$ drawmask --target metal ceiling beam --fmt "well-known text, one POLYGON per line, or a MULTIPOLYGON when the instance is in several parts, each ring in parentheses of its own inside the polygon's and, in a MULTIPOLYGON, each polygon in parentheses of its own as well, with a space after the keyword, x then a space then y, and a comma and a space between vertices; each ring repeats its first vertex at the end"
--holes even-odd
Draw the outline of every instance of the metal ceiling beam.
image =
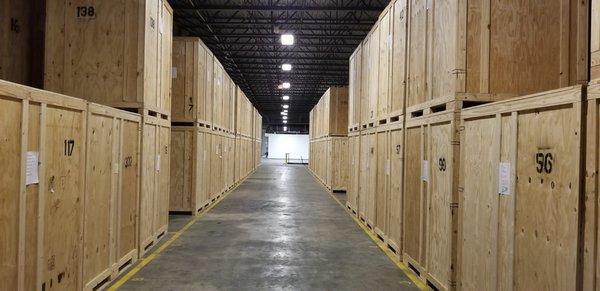
POLYGON ((341 12, 354 11, 377 12, 381 11, 386 7, 361 5, 353 6, 312 6, 290 5, 281 6, 273 5, 218 5, 207 4, 196 7, 189 5, 174 5, 173 9, 177 11, 190 12, 215 10, 222 11, 283 11, 287 12, 294 11, 330 11, 341 12))

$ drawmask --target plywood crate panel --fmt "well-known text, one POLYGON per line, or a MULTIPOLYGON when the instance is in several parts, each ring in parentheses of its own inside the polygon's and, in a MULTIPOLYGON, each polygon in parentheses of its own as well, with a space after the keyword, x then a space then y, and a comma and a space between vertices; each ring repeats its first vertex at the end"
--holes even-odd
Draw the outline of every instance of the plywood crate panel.
POLYGON ((101 105, 90 103, 88 107, 87 122, 87 135, 86 174, 84 208, 83 265, 83 280, 85 290, 92 290, 106 284, 118 274, 136 261, 138 253, 137 244, 137 225, 139 188, 141 124, 141 117, 137 114, 127 112, 101 105))
POLYGON ((2 175, 0 190, 3 200, 1 212, 4 218, 0 222, 3 240, 3 250, 1 254, 0 276, 4 287, 11 290, 39 290, 50 287, 51 281, 54 288, 69 290, 81 289, 83 222, 83 213, 86 137, 85 131, 87 105, 85 101, 0 80, 0 107, 2 111, 0 126, 0 160, 4 166, 4 170, 12 175, 2 175), (38 172, 39 181, 26 179, 28 152, 30 156, 39 155, 39 164, 32 163, 29 168, 33 172, 38 172), (52 262, 49 268, 48 262, 52 262))
POLYGON ((379 58, 380 42, 380 23, 377 22, 362 43, 362 68, 361 105, 361 124, 363 129, 366 128, 375 126, 377 121, 376 122, 378 108, 379 90, 380 56, 379 58))
POLYGON ((332 191, 348 191, 349 173, 348 163, 349 159, 348 154, 349 148, 348 137, 330 137, 332 138, 327 138, 326 143, 328 154, 328 160, 326 160, 328 164, 327 169, 328 173, 327 174, 330 178, 328 181, 332 191))
POLYGON ((403 120, 403 116, 405 107, 406 85, 406 63, 407 31, 408 0, 395 0, 390 3, 391 9, 391 25, 390 31, 391 44, 387 44, 391 46, 390 59, 390 68, 388 77, 390 89, 389 94, 387 123, 397 123, 403 120))
POLYGON ((361 143, 360 148, 361 152, 360 163, 359 201, 359 206, 358 204, 360 218, 370 226, 373 227, 375 222, 376 208, 376 189, 377 155, 377 138, 375 130, 369 130, 361 134, 360 141, 361 143))
POLYGON ((599 254, 598 243, 599 236, 598 227, 600 224, 598 220, 598 202, 599 184, 598 175, 600 166, 600 84, 597 80, 592 82, 587 89, 586 119, 585 152, 584 193, 585 203, 584 230, 583 241, 584 245, 583 260, 583 290, 600 290, 600 268, 597 267, 600 260, 599 254))
POLYGON ((376 124, 383 124, 387 123, 387 116, 389 112, 390 93, 390 86, 391 66, 390 64, 392 48, 392 44, 391 25, 393 21, 393 5, 388 5, 380 15, 378 22, 378 30, 374 33, 379 33, 377 48, 378 62, 379 62, 378 69, 379 70, 376 81, 377 83, 376 87, 378 88, 376 105, 375 120, 376 124))
POLYGON ((350 133, 348 138, 349 142, 348 159, 349 173, 349 177, 347 193, 347 197, 346 206, 352 210, 356 215, 358 210, 358 197, 360 174, 360 135, 357 133, 350 133))
POLYGON ((168 226, 170 167, 170 135, 171 127, 169 121, 161 118, 146 115, 142 117, 143 119, 142 131, 141 172, 141 181, 139 227, 139 248, 140 256, 144 255, 159 240, 166 234, 168 226))
POLYGON ((43 54, 39 54, 36 48, 43 46, 44 38, 43 24, 45 11, 45 3, 42 1, 28 0, 4 0, 0 4, 0 79, 40 88, 43 84, 43 54))
POLYGON ((409 0, 408 33, 407 95, 406 104, 408 112, 443 104, 449 100, 491 101, 579 84, 585 83, 588 78, 588 35, 588 2, 567 0, 535 1, 506 1, 494 0, 481 2, 444 0, 440 1, 409 0))
POLYGON ((169 210, 177 212, 189 212, 194 214, 207 205, 210 201, 208 190, 210 166, 210 161, 207 156, 211 152, 210 145, 210 136, 209 129, 197 126, 173 126, 171 129, 171 157, 169 210))
POLYGON ((225 137, 221 133, 216 131, 211 131, 211 139, 210 170, 210 189, 209 196, 211 199, 215 199, 225 191, 224 164, 224 153, 225 143, 224 141, 225 137))
POLYGON ((171 107, 171 94, 172 10, 166 0, 151 0, 129 1, 112 0, 104 1, 94 0, 83 3, 62 0, 48 2, 46 12, 46 28, 44 89, 81 97, 94 102, 120 108, 144 108, 165 115, 170 115, 171 107))
POLYGON ((331 136, 346 136, 348 133, 348 87, 330 87, 322 96, 317 104, 313 109, 313 121, 314 125, 313 134, 313 138, 321 138, 331 136))
MULTIPOLYGON (((356 49, 350 57, 349 62, 349 79, 348 102, 348 120, 349 126, 348 131, 353 132, 358 131, 360 127, 361 117, 361 88, 362 80, 361 82, 362 74, 362 46, 360 43, 356 49)), ((310 123, 315 122, 311 119, 310 123)))
POLYGON ((574 290, 580 288, 579 262, 582 227, 580 221, 583 211, 582 176, 583 129, 583 99, 586 91, 580 86, 575 86, 467 109, 462 112, 461 153, 461 214, 459 268, 459 289, 464 290, 531 290, 535 289, 574 290))
POLYGON ((456 236, 458 225, 456 210, 458 206, 458 184, 459 154, 458 119, 460 115, 460 109, 453 109, 423 117, 407 119, 405 135, 405 155, 406 159, 404 175, 403 239, 403 258, 425 280, 440 290, 446 290, 454 288, 455 280, 454 267, 456 263, 456 236))
POLYGON ((224 74, 226 74, 224 68, 215 56, 213 59, 213 88, 212 115, 212 119, 213 129, 223 129, 223 99, 224 89, 223 91, 224 83, 224 74))
POLYGON ((208 99, 213 97, 208 94, 209 81, 212 85, 212 77, 207 77, 208 68, 207 64, 213 62, 212 55, 209 54, 209 50, 199 38, 193 37, 175 37, 173 43, 173 78, 172 107, 172 116, 171 120, 174 122, 197 122, 206 127, 211 127, 208 116, 210 115, 208 111, 213 109, 208 105, 213 104, 208 99))
POLYGON ((393 248, 396 254, 400 255, 402 251, 403 239, 403 227, 405 223, 403 219, 403 209, 404 189, 403 185, 404 179, 404 129, 403 123, 388 127, 388 143, 387 151, 389 156, 388 161, 387 172, 389 177, 388 214, 388 226, 386 234, 387 239, 386 243, 393 248))

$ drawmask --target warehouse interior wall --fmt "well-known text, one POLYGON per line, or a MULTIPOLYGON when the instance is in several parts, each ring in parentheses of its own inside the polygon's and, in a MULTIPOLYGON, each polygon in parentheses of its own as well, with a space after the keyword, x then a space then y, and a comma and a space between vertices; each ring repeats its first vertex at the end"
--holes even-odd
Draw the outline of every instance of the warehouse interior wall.
POLYGON ((309 135, 287 134, 267 134, 266 136, 268 140, 268 159, 284 159, 287 152, 289 155, 289 159, 301 159, 308 160, 309 156, 309 135))

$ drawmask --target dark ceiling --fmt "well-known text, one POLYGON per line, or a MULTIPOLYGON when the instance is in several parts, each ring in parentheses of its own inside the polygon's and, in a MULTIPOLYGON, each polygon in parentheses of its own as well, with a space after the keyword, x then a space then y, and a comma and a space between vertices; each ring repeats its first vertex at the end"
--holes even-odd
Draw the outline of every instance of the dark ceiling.
POLYGON ((290 95, 288 127, 290 132, 308 132, 309 112, 330 85, 348 85, 348 58, 372 27, 381 12, 390 0, 247 0, 233 1, 169 0, 174 10, 175 34, 179 36, 199 36, 218 58, 234 81, 238 84, 262 115, 264 125, 268 131, 281 131, 283 125, 280 113, 282 109, 282 95, 290 95), (286 33, 294 34, 295 42, 293 46, 283 46, 280 41, 280 35, 286 33), (283 91, 277 88, 282 81, 289 81, 292 88, 283 91), (284 63, 290 63, 293 67, 290 72, 283 72, 280 65, 284 63))

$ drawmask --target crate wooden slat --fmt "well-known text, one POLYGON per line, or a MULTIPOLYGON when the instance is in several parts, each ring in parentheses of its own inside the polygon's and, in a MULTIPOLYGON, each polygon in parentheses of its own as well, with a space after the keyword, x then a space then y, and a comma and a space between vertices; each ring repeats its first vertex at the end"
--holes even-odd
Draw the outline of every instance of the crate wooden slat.
POLYGON ((311 134, 313 139, 321 138, 331 136, 347 136, 348 132, 348 120, 349 116, 348 105, 348 87, 330 87, 321 97, 319 101, 312 110, 313 118, 311 129, 311 134))
POLYGON ((373 129, 361 132, 360 143, 360 148, 361 152, 360 157, 359 203, 358 208, 360 218, 371 227, 373 227, 376 217, 375 218, 376 208, 376 200, 375 195, 376 191, 377 151, 377 138, 376 133, 373 129))
POLYGON ((90 103, 88 107, 87 126, 86 180, 85 184, 83 254, 83 271, 84 289, 93 290, 106 284, 136 261, 138 253, 137 245, 138 205, 139 186, 141 117, 137 114, 127 112, 101 105, 90 103))
MULTIPOLYGON (((361 88, 362 80, 361 82, 362 74, 362 46, 360 43, 349 59, 349 79, 348 102, 348 121, 349 125, 348 132, 354 132, 359 130, 361 121, 361 88)), ((310 123, 312 124, 315 122, 311 119, 310 123)), ((311 132, 315 130, 311 127, 311 132)))
POLYGON ((598 265, 600 251, 598 248, 598 237, 599 233, 598 228, 600 224, 598 220, 598 198, 599 188, 600 150, 600 85, 597 80, 590 83, 587 89, 585 152, 584 190, 585 206, 583 245, 583 290, 598 290, 600 282, 598 279, 600 272, 598 265))
POLYGON ((148 109, 166 115, 170 115, 171 105, 171 90, 172 10, 166 0, 124 1, 115 0, 103 1, 96 0, 78 4, 68 1, 48 1, 46 12, 46 32, 44 78, 44 88, 53 91, 81 97, 94 102, 120 108, 139 108, 148 109))
POLYGON ((575 290, 579 284, 579 275, 580 215, 585 211, 581 207, 582 199, 583 141, 583 99, 586 91, 580 85, 531 95, 493 104, 475 107, 462 112, 462 122, 464 127, 461 138, 461 186, 463 190, 461 209, 460 287, 465 290, 497 289, 506 290, 511 288, 526 290, 536 289, 575 290))
POLYGON ((4 251, 1 258, 4 263, 0 267, 4 287, 13 290, 38 290, 49 287, 52 280, 54 288, 67 289, 82 289, 82 281, 83 196, 84 190, 86 136, 85 132, 87 104, 83 100, 15 84, 0 80, 0 100, 2 112, 0 116, 0 134, 2 138, 0 159, 6 172, 13 175, 2 175, 1 181, 3 201, 1 211, 7 219, 1 220, 4 251), (26 177, 28 152, 39 154, 39 165, 31 164, 30 169, 39 173, 39 182, 28 184, 26 177), (50 261, 52 268, 47 267, 50 261))
POLYGON ((590 0, 591 4, 591 20, 590 27, 591 25, 590 34, 590 57, 589 61, 590 67, 590 79, 595 80, 600 79, 600 1, 594 0, 590 0))

